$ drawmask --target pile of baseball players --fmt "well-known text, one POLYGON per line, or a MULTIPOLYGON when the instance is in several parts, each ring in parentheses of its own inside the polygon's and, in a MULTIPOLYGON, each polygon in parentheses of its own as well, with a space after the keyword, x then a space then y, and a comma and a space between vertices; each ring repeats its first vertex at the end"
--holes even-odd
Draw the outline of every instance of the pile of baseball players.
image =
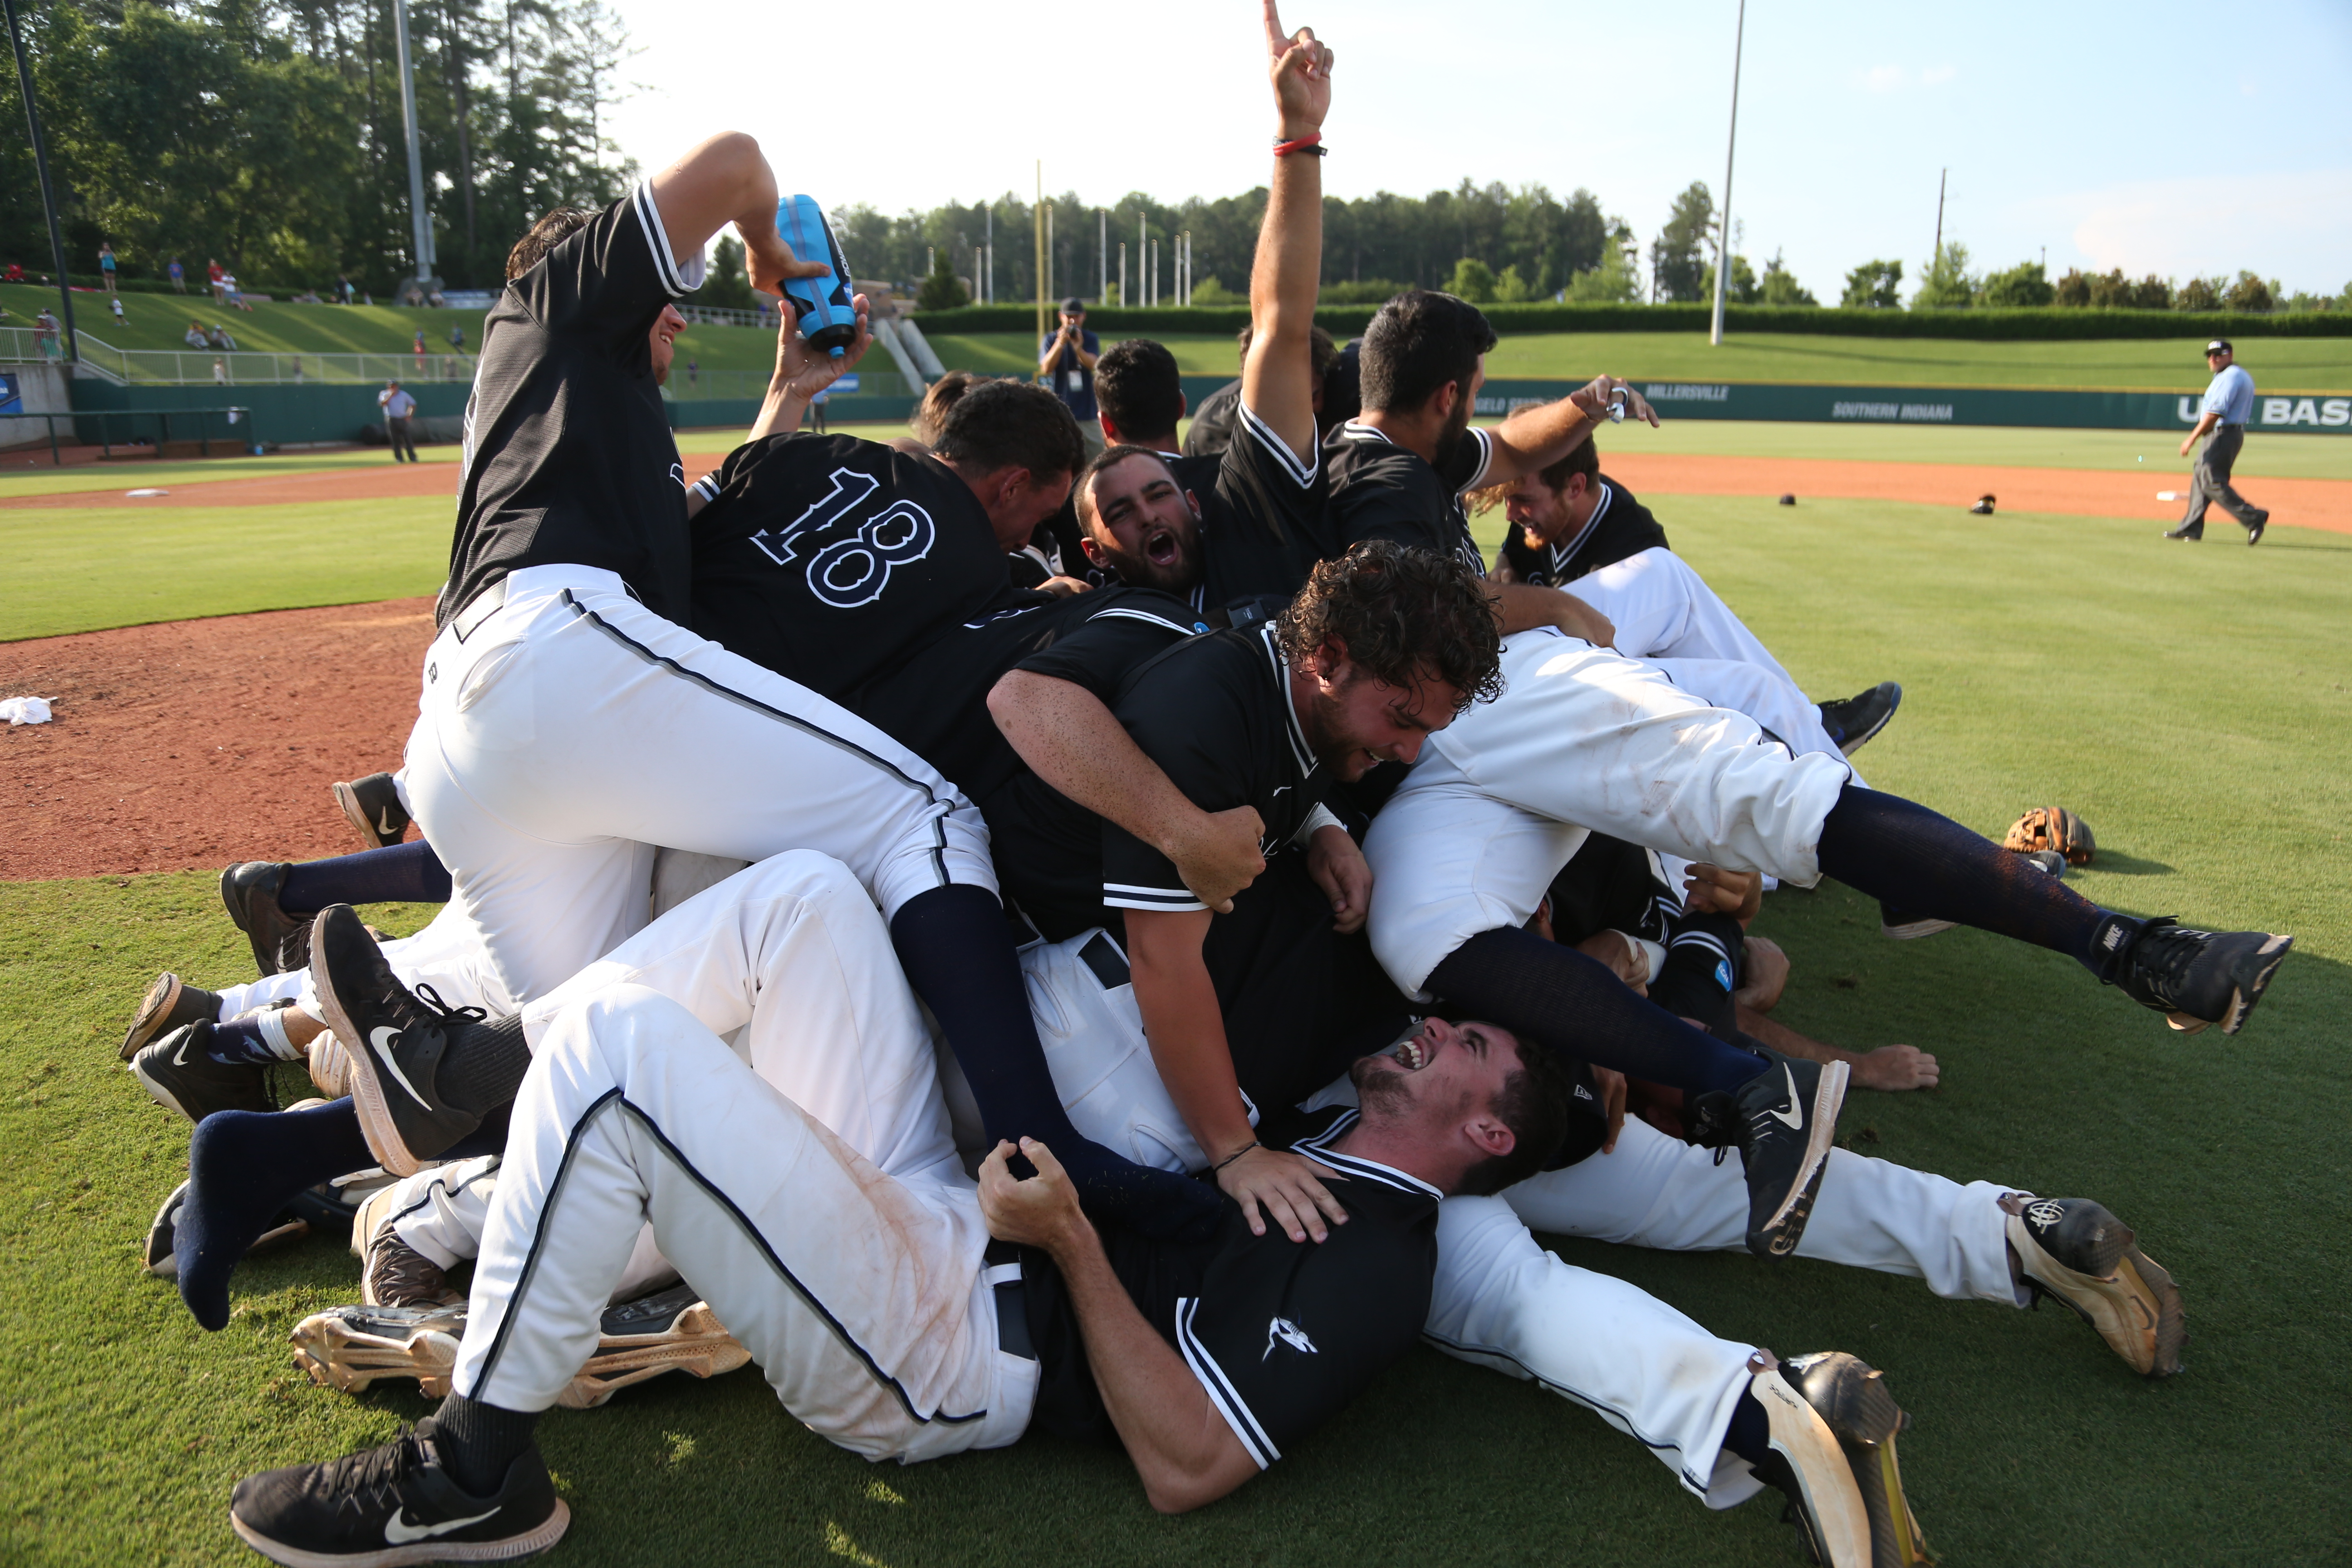
POLYGON ((570 1521, 532 1437, 538 1415, 661 1373, 758 1365, 793 1419, 856 1454, 907 1462, 1014 1443, 1032 1426, 1121 1443, 1156 1509, 1209 1504, 1294 1449, 1416 1342, 1561 1393, 1641 1441, 1713 1508, 1778 1488, 1817 1559, 1844 1568, 1927 1560, 1895 1453, 1906 1419, 1879 1372, 1840 1352, 1780 1359, 1543 1249, 1535 1232, 1841 1261, 2014 1309, 2055 1295, 2138 1373, 2176 1370, 2184 1321, 2172 1282, 2098 1203, 1907 1170, 1833 1146, 1849 1078, 1893 1089, 1935 1082, 1935 1059, 1905 1046, 1856 1056, 1770 1023, 1786 961, 1747 931, 1766 885, 1836 879, 1880 900, 1898 938, 1969 924, 2059 952, 2182 1029, 2242 1025, 2290 942, 2102 910, 2044 865, 1861 781, 1848 757, 1894 711, 1895 688, 1817 704, 1677 556, 1654 516, 1597 467, 1596 425, 1655 416, 1612 377, 1483 429, 1469 424, 1492 331, 1476 309, 1442 293, 1400 295, 1343 355, 1313 327, 1331 51, 1267 3, 1267 61, 1278 122, 1241 378, 1212 439, 1179 454, 1181 384, 1164 346, 1126 342, 1099 356, 1100 455, 1045 389, 968 376, 934 389, 907 441, 798 434, 808 404, 865 351, 817 353, 788 325, 753 437, 688 489, 657 391, 706 242, 732 222, 764 289, 811 272, 776 237, 777 183, 748 137, 712 138, 602 212, 552 212, 518 245, 484 337, 450 568, 402 770, 337 788, 373 849, 327 862, 232 866, 222 889, 263 978, 215 991, 159 978, 122 1047, 141 1084, 194 1124, 187 1180, 159 1214, 147 1258, 209 1330, 226 1322, 236 1263, 268 1239, 353 1211, 363 1301, 304 1321, 297 1359, 341 1388, 400 1374, 446 1397, 384 1447, 247 1478, 229 1502, 238 1536, 288 1564, 505 1559, 553 1544, 570 1521), (1517 538, 1489 573, 1464 500, 1504 496, 1517 538), (380 941, 353 904, 442 901, 419 935, 380 941), (322 1098, 278 1108, 278 1063, 304 1063, 322 1098))

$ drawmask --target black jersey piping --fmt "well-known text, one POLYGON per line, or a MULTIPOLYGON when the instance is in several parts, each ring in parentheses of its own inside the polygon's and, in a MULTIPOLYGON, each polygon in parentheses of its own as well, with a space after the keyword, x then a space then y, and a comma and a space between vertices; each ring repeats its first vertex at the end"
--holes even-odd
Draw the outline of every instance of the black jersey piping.
POLYGON ((562 590, 562 601, 572 613, 642 659, 712 693, 828 743, 861 760, 920 795, 928 804, 947 808, 931 818, 929 853, 940 887, 954 885, 946 862, 945 816, 955 808, 953 800, 945 800, 927 784, 870 751, 809 721, 786 712, 684 667, 674 660, 653 652, 578 602, 572 588, 562 590))
POLYGON ((986 1418, 987 1409, 961 1415, 941 1413, 927 1417, 916 1408, 901 1384, 884 1371, 871 1354, 804 1283, 782 1262, 747 1215, 669 1140, 648 1113, 627 1100, 623 1090, 615 1086, 592 1102, 566 1134, 564 1152, 535 1221, 531 1243, 496 1335, 474 1384, 478 1389, 488 1384, 509 1341, 525 1294, 535 1276, 548 1237, 547 1220, 567 1183, 582 1135, 609 1110, 631 1117, 736 1226, 777 1276, 801 1299, 877 1383, 888 1389, 909 1417, 919 1423, 964 1424, 986 1418))

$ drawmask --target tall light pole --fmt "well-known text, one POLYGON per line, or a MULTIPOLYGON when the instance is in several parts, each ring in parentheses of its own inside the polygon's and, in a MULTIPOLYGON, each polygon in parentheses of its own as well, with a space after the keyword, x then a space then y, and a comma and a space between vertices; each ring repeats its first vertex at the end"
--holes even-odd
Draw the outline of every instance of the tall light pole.
POLYGON ((30 144, 34 152, 40 191, 47 224, 61 303, 63 363, 70 363, 78 358, 78 340, 59 225, 46 155, 45 142, 36 106, 33 82, 12 0, 0 0, 0 11, 4 9, 27 121, 30 144))
POLYGON ((1735 62, 1718 249, 1710 341, 1712 346, 1723 342, 1727 285, 1731 268, 1731 203, 1738 87, 1744 37, 1744 0, 1739 0, 1735 42, 1735 62))
MULTIPOLYGON (((1045 223, 1042 180, 1042 159, 1036 162, 1035 204, 1033 208, 1033 223, 1036 260, 1033 289, 1035 298, 1035 315, 1036 330, 1041 344, 1045 336, 1046 311, 1045 298, 1045 223)), ((1041 364, 1035 379, 1042 384, 1045 378, 1045 372, 1041 364)))
POLYGON ((398 70, 400 74, 408 165, 415 277, 420 283, 432 278, 435 258, 429 216, 425 203, 414 81, 407 0, 394 0, 398 70))
POLYGON ((1097 300, 1097 307, 1106 302, 1108 295, 1108 222, 1107 210, 1098 208, 1098 284, 1097 300))

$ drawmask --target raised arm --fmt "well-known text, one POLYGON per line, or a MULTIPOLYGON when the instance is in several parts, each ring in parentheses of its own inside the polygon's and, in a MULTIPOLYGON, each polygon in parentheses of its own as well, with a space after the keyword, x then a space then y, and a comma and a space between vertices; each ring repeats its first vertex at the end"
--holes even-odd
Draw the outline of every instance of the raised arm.
MULTIPOLYGON (((1250 280, 1253 339, 1243 366, 1242 402, 1302 458, 1313 458, 1318 440, 1309 339, 1319 285, 1322 203, 1321 157, 1303 152, 1275 158, 1267 204, 1250 280)), ((1276 105, 1277 144, 1319 134, 1329 106, 1333 51, 1318 41, 1311 27, 1285 34, 1275 0, 1265 0, 1264 17, 1276 105)))
POLYGON ((1224 1497, 1255 1474, 1258 1468, 1173 1348, 1146 1321, 1112 1272, 1097 1234, 1079 1208, 1074 1186, 1046 1145, 1024 1138, 1018 1148, 1039 1173, 1024 1182, 1012 1177, 1007 1162, 1014 1145, 1001 1142, 980 1167, 980 1202, 991 1236, 1043 1249, 1052 1258, 1066 1289, 1097 1390, 1154 1508, 1166 1514, 1186 1511, 1224 1497))
POLYGON ((757 440, 772 434, 796 432, 811 402, 842 375, 856 367, 872 343, 867 297, 861 293, 854 296, 856 335, 839 358, 814 351, 802 335, 790 305, 781 308, 777 353, 770 385, 747 440, 757 440))
POLYGON ((1211 909, 1229 912, 1234 894, 1253 882, 1265 866, 1257 846, 1264 826, 1255 808, 1244 805, 1212 814, 1194 805, 1140 749, 1108 708, 1084 687, 1049 676, 1015 668, 1000 679, 987 698, 991 713, 1009 742, 1035 775, 1080 806, 1115 824, 1167 856, 1193 894, 1211 909))
POLYGON ((1610 401, 1622 393, 1628 417, 1658 426, 1658 417, 1647 401, 1625 381, 1603 374, 1562 400, 1519 409, 1489 433, 1490 460, 1478 482, 1482 487, 1508 482, 1558 461, 1591 435, 1596 426, 1607 418, 1610 401))
POLYGON ((782 280, 818 275, 827 268, 823 258, 802 262, 776 231, 778 189, 773 174, 755 140, 744 132, 723 132, 707 140, 652 177, 652 192, 676 262, 681 266, 700 255, 705 245, 722 226, 733 222, 745 244, 751 287, 775 294, 782 280))

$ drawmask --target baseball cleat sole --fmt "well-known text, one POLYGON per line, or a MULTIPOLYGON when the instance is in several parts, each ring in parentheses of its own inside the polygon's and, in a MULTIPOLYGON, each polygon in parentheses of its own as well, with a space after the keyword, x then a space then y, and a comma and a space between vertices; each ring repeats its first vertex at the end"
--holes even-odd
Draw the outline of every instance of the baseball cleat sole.
POLYGON ((1882 935, 1890 940, 1900 941, 1916 940, 1938 934, 1955 929, 1958 922, 1940 919, 1924 918, 1893 925, 1882 923, 1882 935))
POLYGON ((1907 1568, 1934 1562, 1902 1485, 1895 1439, 1910 1422, 1885 1384, 1883 1373, 1846 1352, 1833 1352, 1795 1358, 1786 1365, 1805 1399, 1836 1439, 1849 1466, 1866 1515, 1869 1547, 1866 1562, 1874 1568, 1907 1568))
POLYGON ((186 984, 177 974, 165 971, 150 985, 120 1047, 120 1058, 127 1063, 156 1037, 185 1024, 201 1020, 216 1021, 219 999, 210 992, 186 984))
POLYGON ((2155 1380, 2178 1373, 2187 1339, 2185 1310, 2178 1288, 2168 1271, 2137 1247, 2136 1232, 2102 1205, 2089 1200, 2030 1199, 2021 1212, 2007 1214, 2006 1237, 2037 1293, 2059 1299, 2095 1331, 2109 1348, 2140 1374, 2155 1380), (2029 1221, 2035 1207, 2054 1208, 2072 1223, 2068 1228, 2087 1239, 2086 1250, 2074 1258, 2079 1269, 2059 1260, 2042 1242, 2029 1221))
POLYGON ((303 1319, 291 1332, 295 1363, 316 1384, 356 1394, 381 1378, 415 1377, 429 1397, 446 1396, 467 1321, 463 1305, 441 1308, 338 1307, 303 1319))

